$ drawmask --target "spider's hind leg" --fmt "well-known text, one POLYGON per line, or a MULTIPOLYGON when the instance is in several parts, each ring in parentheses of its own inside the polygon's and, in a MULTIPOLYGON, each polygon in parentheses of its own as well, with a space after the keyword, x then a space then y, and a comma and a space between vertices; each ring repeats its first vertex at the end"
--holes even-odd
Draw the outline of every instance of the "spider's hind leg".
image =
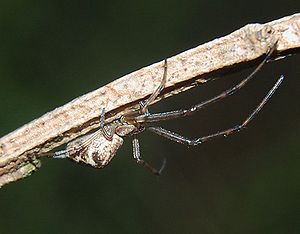
POLYGON ((158 170, 153 167, 148 163, 145 160, 141 159, 140 152, 140 148, 138 138, 137 140, 136 135, 134 135, 133 138, 132 142, 133 148, 133 156, 136 161, 139 165, 141 165, 147 169, 152 173, 155 175, 159 176, 163 170, 166 164, 166 160, 165 158, 160 169, 158 170))
POLYGON ((62 150, 60 151, 54 152, 52 155, 52 157, 58 159, 62 159, 67 158, 67 151, 66 150, 62 150))
POLYGON ((68 157, 67 154, 67 150, 59 150, 61 151, 57 151, 52 153, 52 152, 50 153, 46 152, 48 153, 43 153, 40 155, 45 156, 57 159, 64 159, 68 157))

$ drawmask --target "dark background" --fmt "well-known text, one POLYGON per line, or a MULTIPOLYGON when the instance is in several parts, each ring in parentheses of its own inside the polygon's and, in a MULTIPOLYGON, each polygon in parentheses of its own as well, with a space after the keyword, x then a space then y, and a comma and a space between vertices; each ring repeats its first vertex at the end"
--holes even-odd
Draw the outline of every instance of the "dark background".
MULTIPOLYGON (((0 192, 0 233, 299 233, 299 158, 300 114, 299 101, 300 56, 296 55, 279 61, 267 64, 251 83, 236 95, 216 104, 189 118, 163 123, 165 127, 191 137, 201 136, 238 124, 255 107, 280 75, 284 74, 286 78, 282 86, 258 116, 245 131, 227 138, 220 138, 196 148, 190 148, 169 141, 147 132, 140 135, 142 157, 158 167, 165 157, 168 163, 161 177, 157 178, 136 164, 132 158, 130 139, 126 139, 124 145, 110 165, 101 171, 63 160, 44 159, 42 168, 30 177, 3 187, 0 192)), ((0 7, 0 102, 1 107, 0 124, 0 136, 4 135, 47 112, 73 99, 135 70, 229 33, 249 23, 264 23, 299 11, 300 2, 295 0, 277 1, 89 1, 46 0, 42 1, 17 1, 1 0, 0 7)), ((152 107, 152 111, 170 110, 191 105, 214 95, 231 86, 249 73, 250 69, 228 76, 162 102, 152 107)))

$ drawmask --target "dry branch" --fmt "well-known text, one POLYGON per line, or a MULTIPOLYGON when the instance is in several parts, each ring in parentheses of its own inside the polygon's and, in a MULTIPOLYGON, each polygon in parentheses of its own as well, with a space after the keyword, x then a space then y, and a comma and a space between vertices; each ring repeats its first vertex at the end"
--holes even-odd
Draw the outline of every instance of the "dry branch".
MULTIPOLYGON (((41 166, 37 158, 40 153, 48 151, 94 129, 99 127, 100 108, 105 107, 108 122, 120 116, 127 110, 152 93, 161 81, 163 70, 163 62, 158 62, 122 77, 96 90, 77 98, 61 107, 56 109, 29 123, 0 139, 0 186, 27 176, 41 166)), ((159 99, 168 97, 207 81, 209 77, 215 76, 217 72, 223 72, 240 64, 251 64, 266 53, 277 41, 276 55, 288 54, 300 48, 300 13, 264 24, 250 24, 226 36, 204 44, 179 54, 168 59, 168 76, 166 86, 159 99)))

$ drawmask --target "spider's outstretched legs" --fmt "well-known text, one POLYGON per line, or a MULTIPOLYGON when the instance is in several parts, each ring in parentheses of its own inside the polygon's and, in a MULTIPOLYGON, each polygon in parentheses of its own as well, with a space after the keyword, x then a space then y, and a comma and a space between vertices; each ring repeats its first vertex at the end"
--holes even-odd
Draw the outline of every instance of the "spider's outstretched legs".
POLYGON ((155 175, 159 176, 163 170, 165 166, 166 162, 166 160, 164 160, 162 165, 160 169, 158 170, 153 167, 145 161, 140 157, 140 149, 138 139, 137 140, 136 135, 134 135, 133 138, 132 142, 133 148, 133 156, 136 161, 138 164, 143 166, 149 170, 149 171, 155 175))
POLYGON ((272 88, 256 108, 243 122, 242 124, 233 127, 210 135, 194 139, 189 139, 176 133, 170 131, 162 128, 160 127, 152 127, 146 128, 153 132, 170 140, 180 143, 188 145, 195 146, 212 139, 219 136, 227 136, 231 134, 235 133, 245 128, 250 122, 258 113, 268 101, 282 82, 284 78, 283 74, 280 77, 272 88))
MULTIPOLYGON (((199 111, 204 108, 210 104, 214 103, 224 98, 233 94, 240 89, 249 82, 267 61, 270 57, 276 48, 277 44, 276 42, 274 45, 267 54, 263 61, 254 69, 254 71, 239 83, 231 88, 224 91, 218 95, 214 97, 199 103, 191 107, 186 109, 182 109, 171 111, 160 113, 149 114, 149 113, 141 115, 132 117, 128 118, 133 120, 139 123, 150 123, 173 119, 187 116, 199 111)), ((144 105, 143 110, 144 108, 146 112, 146 109, 150 103, 149 101, 151 97, 146 101, 147 105, 144 105)), ((163 87, 164 81, 162 81, 162 83, 160 87, 163 87)), ((166 73, 166 63, 165 65, 165 70, 164 77, 166 73)), ((159 89, 157 89, 155 93, 157 93, 159 89)))

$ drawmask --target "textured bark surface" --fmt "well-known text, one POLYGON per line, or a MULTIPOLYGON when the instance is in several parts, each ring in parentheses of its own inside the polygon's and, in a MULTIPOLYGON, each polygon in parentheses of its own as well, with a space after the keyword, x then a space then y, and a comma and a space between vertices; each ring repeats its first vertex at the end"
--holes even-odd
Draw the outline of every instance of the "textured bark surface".
MULTIPOLYGON (((37 158, 40 153, 48 151, 94 129, 99 127, 100 108, 105 108, 107 122, 119 117, 130 108, 134 108, 140 100, 144 99, 151 94, 160 83, 163 75, 163 60, 126 75, 96 90, 77 98, 63 106, 58 108, 27 124, 0 139, 0 186, 27 176, 41 166, 37 158)), ((217 74, 230 71, 230 69, 239 65, 255 64, 259 58, 268 52, 277 40, 277 47, 274 59, 300 50, 300 13, 263 24, 250 24, 230 34, 181 53, 168 59, 168 74, 166 86, 158 100, 177 94, 205 82, 217 74)))

